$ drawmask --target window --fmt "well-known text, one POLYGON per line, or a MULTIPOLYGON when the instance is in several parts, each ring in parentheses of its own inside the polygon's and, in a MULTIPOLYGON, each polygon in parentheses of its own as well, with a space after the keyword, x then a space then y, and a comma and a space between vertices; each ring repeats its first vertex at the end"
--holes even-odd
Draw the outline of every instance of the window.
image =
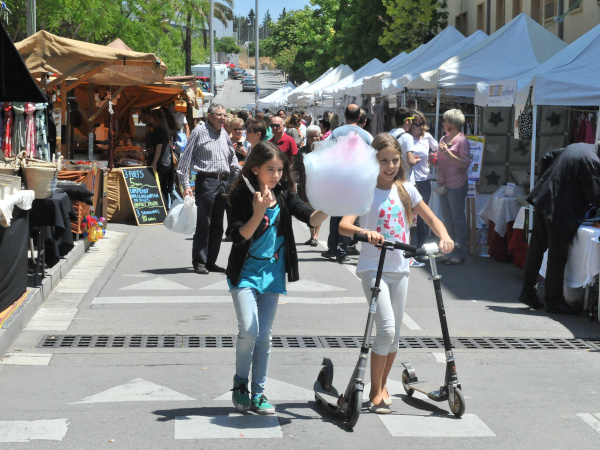
POLYGON ((544 3, 544 20, 546 21, 553 20, 556 15, 556 7, 555 0, 545 0, 544 3))
POLYGON ((531 11, 530 15, 532 19, 536 21, 537 23, 541 23, 542 22, 541 13, 541 0, 532 0, 531 5, 531 11))
POLYGON ((465 35, 467 35, 467 12, 465 11, 455 17, 455 28, 459 31, 465 35))
POLYGON ((583 1, 581 0, 569 0, 568 3, 568 9, 575 8, 570 12, 581 11, 582 9, 582 5, 583 1))
POLYGON ((512 18, 516 17, 516 16, 522 12, 522 7, 521 0, 513 0, 512 7, 512 18))
POLYGON ((485 31, 485 17, 484 10, 485 12, 485 7, 484 3, 480 3, 477 7, 477 29, 480 30, 485 31))
POLYGON ((504 0, 497 0, 496 3, 496 30, 500 29, 504 24, 505 22, 505 5, 504 0))

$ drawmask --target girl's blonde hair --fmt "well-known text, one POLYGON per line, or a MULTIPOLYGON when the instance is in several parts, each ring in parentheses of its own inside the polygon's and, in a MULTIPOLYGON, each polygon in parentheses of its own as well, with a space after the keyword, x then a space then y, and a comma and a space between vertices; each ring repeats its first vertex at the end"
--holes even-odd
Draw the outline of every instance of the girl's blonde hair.
POLYGON ((392 149, 397 151, 400 155, 400 167, 395 179, 395 185, 397 189, 399 197, 404 208, 406 221, 410 227, 413 222, 413 211, 411 199, 403 184, 406 181, 404 167, 404 163, 402 157, 402 150, 400 144, 396 138, 387 133, 381 133, 375 137, 371 145, 377 152, 386 149, 392 149))

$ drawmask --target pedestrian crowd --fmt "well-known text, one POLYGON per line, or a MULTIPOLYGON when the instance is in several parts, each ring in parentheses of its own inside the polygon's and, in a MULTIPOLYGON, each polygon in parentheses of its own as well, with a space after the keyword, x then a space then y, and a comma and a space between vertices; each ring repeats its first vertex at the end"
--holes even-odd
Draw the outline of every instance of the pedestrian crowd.
MULTIPOLYGON (((228 114, 221 104, 211 104, 205 119, 191 130, 168 111, 152 111, 145 119, 153 129, 147 140, 155 149, 152 162, 167 196, 172 188, 173 159, 164 154, 179 135, 186 138, 185 150, 176 156, 179 160, 176 171, 183 195, 195 196, 197 220, 192 249, 193 270, 199 274, 218 272, 226 275, 238 322, 238 337, 236 347, 236 371, 233 377, 232 400, 238 410, 251 410, 259 414, 272 414, 275 410, 264 394, 271 346, 271 332, 280 294, 286 294, 286 281, 293 282, 300 278, 292 217, 304 222, 310 230, 309 246, 317 247, 321 223, 327 218, 326 212, 313 209, 306 194, 307 175, 303 161, 319 141, 355 134, 373 148, 380 167, 373 199, 369 212, 361 216, 330 217, 326 251, 320 256, 341 263, 347 262, 350 256, 358 256, 357 269, 368 302, 375 282, 379 257, 375 245, 392 240, 423 246, 429 229, 438 237, 443 262, 448 265, 463 265, 467 251, 467 225, 465 211, 471 146, 462 131, 466 119, 459 109, 447 110, 443 116, 444 135, 438 143, 429 132, 425 115, 417 110, 401 107, 394 110, 395 129, 373 136, 368 131, 368 113, 357 104, 349 104, 344 111, 343 124, 335 113, 327 112, 315 120, 303 111, 249 114, 246 110, 228 114), (223 237, 225 213, 228 226, 224 237, 233 243, 226 268, 219 267, 216 263, 223 237), (433 166, 437 174, 435 190, 439 197, 443 220, 438 219, 428 206, 432 193, 430 177, 433 166), (357 234, 365 235, 370 245, 363 245, 359 252, 353 239, 357 234), (191 184, 190 173, 195 173, 194 190, 191 184)), ((560 204, 568 204, 568 196, 578 192, 582 203, 600 203, 600 165, 596 147, 592 153, 587 148, 578 152, 565 151, 575 161, 548 171, 532 194, 531 204, 537 204, 534 243, 527 258, 527 275, 520 301, 536 309, 540 305, 535 288, 536 275, 544 249, 558 248, 561 260, 557 263, 549 260, 548 270, 557 273, 556 289, 563 284, 565 239, 558 240, 543 207, 552 210, 552 196, 558 196, 557 186, 570 176, 589 169, 594 176, 580 187, 570 184, 560 204)), ((371 363, 370 411, 379 414, 390 414, 391 399, 386 387, 387 378, 395 358, 407 293, 410 267, 425 267, 425 262, 417 258, 406 259, 400 252, 392 252, 385 261, 375 321, 376 331, 371 363)), ((546 309, 552 313, 572 313, 560 292, 547 293, 546 309)), ((577 204, 576 216, 581 215, 582 205, 577 204)))

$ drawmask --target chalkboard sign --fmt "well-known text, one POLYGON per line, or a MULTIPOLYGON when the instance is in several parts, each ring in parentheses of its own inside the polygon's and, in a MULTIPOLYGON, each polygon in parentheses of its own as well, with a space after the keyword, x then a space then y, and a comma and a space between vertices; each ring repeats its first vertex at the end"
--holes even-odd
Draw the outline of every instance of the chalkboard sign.
POLYGON ((157 176, 151 167, 137 167, 133 168, 123 168, 122 171, 127 187, 129 196, 134 210, 136 220, 138 225, 154 225, 163 223, 167 215, 159 185, 157 176))

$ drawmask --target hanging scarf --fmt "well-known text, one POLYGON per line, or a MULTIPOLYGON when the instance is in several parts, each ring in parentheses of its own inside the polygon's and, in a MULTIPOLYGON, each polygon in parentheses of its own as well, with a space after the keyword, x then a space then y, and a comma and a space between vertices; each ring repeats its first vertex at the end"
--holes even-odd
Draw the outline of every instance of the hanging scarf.
POLYGON ((3 136, 4 123, 3 122, 3 102, 0 102, 0 150, 1 152, 2 144, 1 140, 3 136))
POLYGON ((11 140, 13 120, 12 105, 8 102, 3 104, 3 113, 4 111, 3 124, 4 133, 2 136, 2 150, 6 158, 16 155, 12 151, 12 140, 11 140))
POLYGON ((26 149, 26 135, 25 112, 25 102, 14 102, 13 104, 14 124, 12 132, 12 141, 13 153, 17 154, 26 149))
POLYGON ((37 157, 50 162, 49 148, 47 136, 46 121, 46 113, 47 103, 36 103, 35 106, 36 111, 35 112, 36 134, 37 137, 36 142, 36 149, 37 157))
POLYGON ((28 102, 25 106, 25 111, 26 119, 25 117, 26 137, 26 151, 28 156, 33 157, 37 157, 36 152, 36 126, 34 113, 36 109, 34 103, 28 102))

